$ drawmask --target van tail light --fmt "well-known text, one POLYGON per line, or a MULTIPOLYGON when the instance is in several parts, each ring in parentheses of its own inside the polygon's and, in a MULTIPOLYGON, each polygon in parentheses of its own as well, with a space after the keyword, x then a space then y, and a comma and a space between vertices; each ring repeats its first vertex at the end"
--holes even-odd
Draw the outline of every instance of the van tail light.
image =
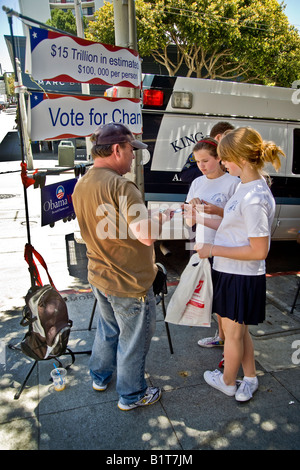
POLYGON ((148 106, 154 106, 159 107, 163 105, 163 101, 164 95, 163 91, 159 90, 149 89, 143 91, 143 105, 148 106))

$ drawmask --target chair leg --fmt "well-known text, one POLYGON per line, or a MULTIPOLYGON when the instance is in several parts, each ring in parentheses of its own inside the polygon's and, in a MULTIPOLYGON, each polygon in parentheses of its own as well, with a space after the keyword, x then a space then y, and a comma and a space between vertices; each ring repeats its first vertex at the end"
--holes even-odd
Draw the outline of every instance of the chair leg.
MULTIPOLYGON (((164 322, 165 324, 168 340, 169 343, 170 353, 173 354, 173 349, 170 332, 169 330, 169 326, 167 322, 164 322)), ((161 299, 162 303, 162 307, 164 319, 166 318, 166 312, 164 299, 164 295, 163 293, 161 299)))
POLYGON ((90 331, 91 329, 94 316, 96 308, 97 303, 97 299, 95 297, 95 299, 92 312, 89 324, 88 330, 90 331))
POLYGON ((14 399, 18 399, 23 391, 28 380, 36 365, 38 361, 36 359, 29 371, 23 383, 17 393, 15 394, 14 399))
POLYGON ((294 309, 296 305, 297 299, 299 294, 300 288, 300 279, 298 282, 298 286, 294 300, 290 313, 291 314, 293 314, 294 309))
MULTIPOLYGON (((66 369, 68 369, 74 364, 76 355, 85 354, 91 355, 92 350, 75 352, 66 347, 66 351, 62 354, 59 357, 67 355, 70 355, 72 360, 70 365, 65 366, 64 367, 57 356, 50 356, 47 360, 57 361, 59 365, 59 367, 63 367, 66 369)), ((19 399, 20 396, 25 387, 28 380, 36 365, 39 361, 35 360, 28 373, 17 393, 15 394, 14 399, 19 399)), ((16 350, 20 350, 21 352, 21 349, 14 346, 13 345, 9 345, 10 349, 16 350)))

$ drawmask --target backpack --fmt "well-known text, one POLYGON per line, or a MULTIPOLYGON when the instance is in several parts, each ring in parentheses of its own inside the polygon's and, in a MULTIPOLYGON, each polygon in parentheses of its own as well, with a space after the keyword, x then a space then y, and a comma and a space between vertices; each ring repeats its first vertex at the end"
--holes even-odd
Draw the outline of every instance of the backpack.
POLYGON ((61 355, 66 351, 71 328, 73 323, 69 318, 66 303, 65 301, 56 289, 50 276, 45 262, 41 256, 30 244, 25 244, 25 260, 29 263, 29 268, 34 284, 29 290, 25 298, 25 306, 22 313, 22 319, 20 324, 25 327, 28 326, 28 331, 21 342, 21 349, 24 354, 36 360, 42 360, 56 357, 61 355), (37 268, 33 259, 33 255, 35 255, 47 272, 50 284, 43 286, 37 268))

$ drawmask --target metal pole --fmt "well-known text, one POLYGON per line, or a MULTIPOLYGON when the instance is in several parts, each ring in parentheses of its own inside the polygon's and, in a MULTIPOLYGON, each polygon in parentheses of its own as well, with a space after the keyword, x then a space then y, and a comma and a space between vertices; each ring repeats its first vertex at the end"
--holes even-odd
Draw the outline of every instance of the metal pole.
MULTIPOLYGON (((10 30, 12 44, 13 56, 13 63, 14 69, 15 81, 19 80, 18 79, 17 67, 16 60, 18 60, 16 57, 16 51, 14 38, 13 31, 12 16, 8 14, 8 19, 10 30)), ((18 118, 18 124, 20 137, 21 149, 21 155, 22 161, 24 164, 25 160, 24 153, 23 139, 23 135, 21 122, 20 105, 20 98, 19 93, 17 93, 18 113, 17 120, 18 118)))
MULTIPOLYGON (((128 0, 129 39, 129 48, 136 50, 138 49, 137 42, 136 14, 135 5, 135 0, 128 0)), ((136 185, 137 185, 144 197, 144 179, 143 156, 143 151, 140 149, 136 151, 135 168, 136 185)), ((140 89, 133 89, 135 98, 140 98, 140 89)), ((142 140, 142 134, 137 136, 137 139, 142 140)))
MULTIPOLYGON (((75 0, 74 2, 76 19, 77 35, 79 37, 84 38, 84 29, 82 16, 81 1, 82 0, 75 0)), ((85 137, 86 147, 86 155, 87 161, 90 160, 91 156, 91 150, 92 144, 89 137, 85 137)), ((90 88, 89 84, 83 83, 82 82, 81 87, 82 93, 86 95, 90 95, 90 88)))
MULTIPOLYGON (((115 36, 115 45, 132 49, 137 50, 136 18, 135 11, 135 0, 113 0, 114 10, 115 36)), ((144 178, 142 160, 142 150, 136 150, 136 158, 134 159, 132 171, 133 175, 133 180, 144 196, 144 178)), ((140 89, 127 88, 129 89, 124 89, 122 95, 131 98, 140 98, 140 89)), ((136 137, 141 140, 141 135, 137 135, 136 137)))
POLYGON ((128 0, 128 13, 129 19, 128 17, 129 23, 129 46, 127 47, 137 50, 137 34, 136 21, 135 0, 128 0))
MULTIPOLYGON (((27 235, 27 240, 28 244, 31 244, 30 224, 29 217, 29 210, 28 205, 27 190, 24 184, 23 185, 24 200, 25 208, 26 223, 27 235)), ((12 15, 8 14, 8 20, 9 24, 12 43, 13 55, 13 61, 15 77, 15 81, 17 78, 17 65, 16 61, 18 60, 16 57, 16 51, 14 37, 13 32, 12 15)), ((25 163, 24 152, 23 132, 22 129, 20 109, 20 97, 17 93, 18 111, 18 125, 20 138, 21 154, 23 164, 25 163)), ((31 287, 35 286, 34 278, 32 273, 29 269, 31 280, 31 287)))
POLYGON ((27 130, 27 115, 26 110, 24 93, 26 92, 27 88, 23 86, 21 71, 20 62, 18 58, 15 59, 16 64, 17 76, 18 88, 17 92, 19 95, 19 102, 20 106, 19 111, 23 134, 27 164, 27 170, 33 170, 33 161, 32 150, 30 141, 27 130))
POLYGON ((114 12, 114 21, 115 29, 114 27, 115 37, 115 45, 128 48, 129 46, 129 32, 128 9, 128 0, 113 0, 114 12))

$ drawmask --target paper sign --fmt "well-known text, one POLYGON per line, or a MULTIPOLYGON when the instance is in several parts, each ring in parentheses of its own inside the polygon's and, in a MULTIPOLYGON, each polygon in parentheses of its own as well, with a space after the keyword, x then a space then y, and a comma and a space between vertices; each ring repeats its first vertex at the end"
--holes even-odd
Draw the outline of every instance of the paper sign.
POLYGON ((85 137, 89 136, 101 125, 111 122, 120 122, 126 125, 133 134, 142 134, 142 118, 140 100, 136 99, 111 98, 103 97, 66 95, 35 92, 30 95, 28 115, 28 133, 32 141, 43 140, 54 140, 78 137, 85 137))
POLYGON ((95 84, 115 85, 136 88, 141 87, 141 67, 140 58, 137 51, 112 45, 108 45, 86 40, 78 37, 66 35, 40 28, 30 27, 28 33, 31 41, 27 41, 26 50, 26 61, 25 72, 31 74, 35 80, 51 80, 65 82, 75 82, 95 84))
POLYGON ((41 225, 43 226, 54 223, 59 220, 70 217, 74 217, 74 210, 72 202, 72 195, 77 179, 76 178, 45 186, 41 190, 41 211, 42 215, 41 220, 41 225))

